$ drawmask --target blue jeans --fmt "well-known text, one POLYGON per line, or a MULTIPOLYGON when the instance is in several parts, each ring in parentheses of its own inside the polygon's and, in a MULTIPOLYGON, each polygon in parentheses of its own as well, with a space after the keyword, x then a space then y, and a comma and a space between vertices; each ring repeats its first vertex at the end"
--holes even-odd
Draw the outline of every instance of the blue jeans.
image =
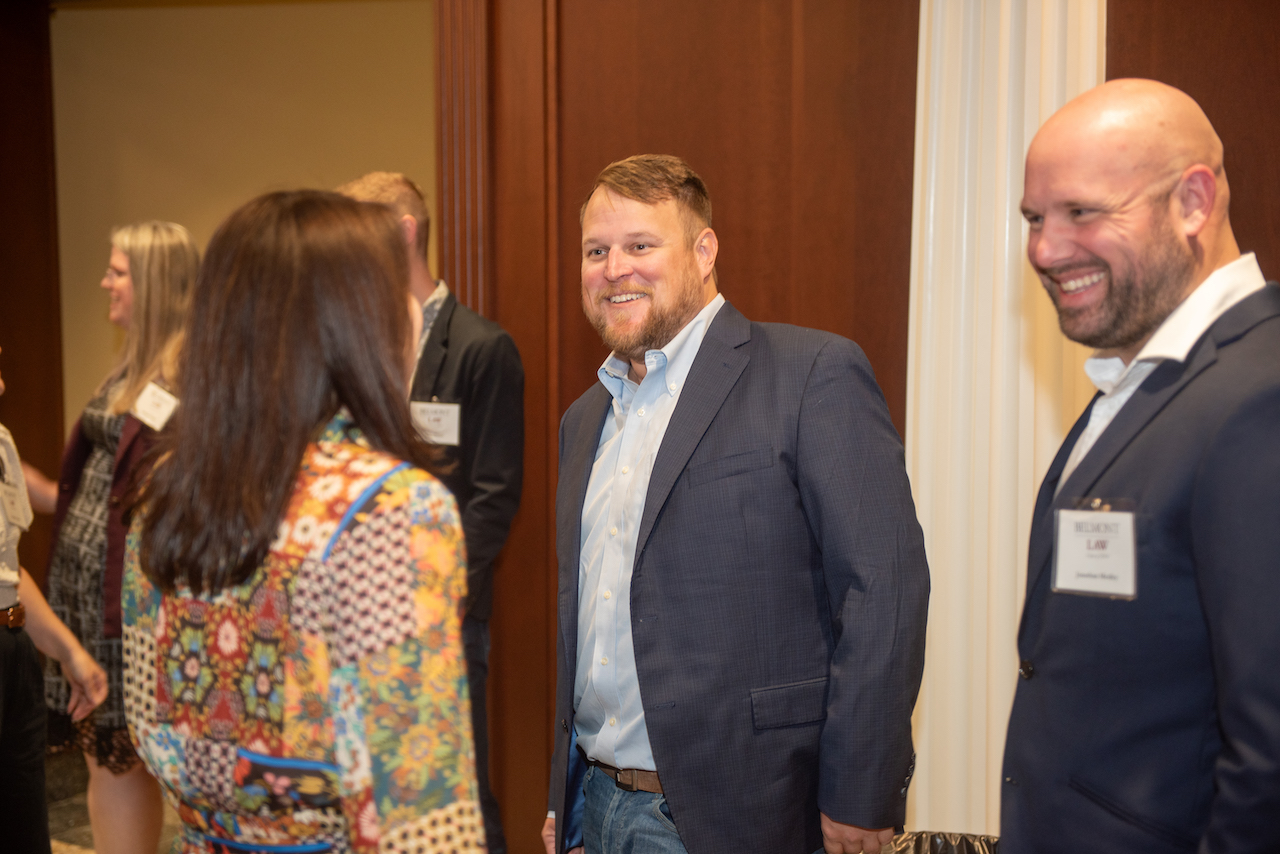
POLYGON ((676 828, 664 795, 644 792, 630 792, 619 789, 611 778, 594 766, 586 770, 583 785, 585 800, 583 819, 583 835, 586 854, 687 854, 676 828))

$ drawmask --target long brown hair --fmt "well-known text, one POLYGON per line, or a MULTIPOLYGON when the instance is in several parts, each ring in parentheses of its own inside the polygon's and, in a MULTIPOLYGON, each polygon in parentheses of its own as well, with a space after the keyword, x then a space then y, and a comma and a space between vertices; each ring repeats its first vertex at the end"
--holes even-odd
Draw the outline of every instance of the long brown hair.
POLYGON ((190 291, 199 267, 199 252, 191 236, 183 226, 172 222, 150 221, 114 228, 110 236, 112 245, 128 258, 133 294, 133 309, 119 363, 103 384, 109 385, 117 382, 109 408, 117 414, 129 411, 146 384, 161 375, 172 385, 181 344, 181 330, 186 317, 190 291))
POLYGON ((264 560, 291 495, 305 447, 344 405, 371 446, 426 468, 434 456, 412 428, 405 392, 409 335, 407 261, 395 216, 386 208, 318 190, 265 194, 233 212, 212 237, 194 290, 181 372, 183 399, 157 449, 160 462, 139 496, 146 514, 141 531, 140 554, 142 570, 165 591, 182 582, 194 591, 215 590, 244 582, 264 560))

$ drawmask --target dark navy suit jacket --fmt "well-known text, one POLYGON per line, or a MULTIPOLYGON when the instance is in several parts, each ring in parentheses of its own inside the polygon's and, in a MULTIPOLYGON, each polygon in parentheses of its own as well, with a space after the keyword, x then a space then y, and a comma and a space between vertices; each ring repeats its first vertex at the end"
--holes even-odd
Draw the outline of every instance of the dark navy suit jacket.
POLYGON ((1023 663, 1005 747, 1001 852, 1271 852, 1280 851, 1280 289, 1273 283, 1227 311, 1193 347, 1185 363, 1165 362, 1136 391, 1053 498, 1067 455, 1089 419, 1086 409, 1054 460, 1040 491, 1031 531, 1027 596, 1017 645, 1023 663), (1125 499, 1136 507, 1137 599, 1126 601, 1051 592, 1053 511, 1081 498, 1125 499))
MULTIPOLYGON (((630 594, 635 657, 649 740, 674 822, 690 854, 757 852, 807 854, 821 847, 819 808, 837 820, 870 828, 902 824, 912 761, 910 718, 921 677, 929 580, 922 539, 904 468, 902 447, 869 364, 856 344, 839 336, 793 326, 752 323, 726 303, 709 326, 655 460, 641 522, 630 594)), ((582 504, 611 395, 597 383, 567 410, 561 424, 557 524, 559 562, 556 741, 549 806, 564 817, 577 652, 579 558, 582 504)))

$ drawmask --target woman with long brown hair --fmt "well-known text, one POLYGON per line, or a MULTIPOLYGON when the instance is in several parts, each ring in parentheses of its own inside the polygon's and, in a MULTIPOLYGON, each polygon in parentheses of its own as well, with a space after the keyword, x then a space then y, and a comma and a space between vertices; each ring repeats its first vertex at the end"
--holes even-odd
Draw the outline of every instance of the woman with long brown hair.
POLYGON ((46 660, 45 699, 50 709, 50 744, 83 749, 89 769, 88 806, 98 854, 154 853, 162 826, 162 803, 158 785, 144 770, 128 738, 123 703, 120 585, 127 526, 122 512, 124 497, 173 400, 175 375, 190 287, 195 279, 200 256, 187 230, 174 223, 151 221, 113 229, 109 265, 101 284, 108 293, 108 319, 126 332, 117 367, 104 379, 78 419, 63 457, 54 521, 54 543, 47 576, 48 603, 108 675, 108 697, 90 716, 74 722, 68 712, 73 690, 57 660, 46 660))
POLYGON ((460 635, 466 561, 457 508, 449 492, 428 471, 434 456, 413 430, 405 397, 413 336, 404 249, 394 217, 387 209, 315 190, 264 195, 234 212, 212 237, 194 293, 182 372, 183 398, 133 520, 124 584, 127 714, 134 742, 185 821, 182 851, 358 851, 395 850, 392 839, 414 850, 473 850, 483 847, 460 635))

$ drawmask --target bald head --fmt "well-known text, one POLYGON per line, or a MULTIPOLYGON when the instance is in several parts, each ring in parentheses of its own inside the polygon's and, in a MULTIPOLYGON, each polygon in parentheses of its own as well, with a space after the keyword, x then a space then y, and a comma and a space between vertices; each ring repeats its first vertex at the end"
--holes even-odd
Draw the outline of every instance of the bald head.
POLYGON ((1062 330, 1072 339, 1119 355, 1128 361, 1179 303, 1214 270, 1240 256, 1228 221, 1229 189, 1223 165, 1223 145, 1200 106, 1182 91, 1152 80, 1115 80, 1097 87, 1069 102, 1046 122, 1031 143, 1027 156, 1023 211, 1029 224, 1028 256, 1057 307, 1062 330))
POLYGON ((1028 153, 1028 170, 1039 162, 1069 158, 1088 161, 1100 172, 1128 175, 1132 184, 1145 183, 1163 191, 1161 184, 1174 182, 1187 168, 1200 164, 1208 167, 1217 181, 1220 206, 1225 214, 1227 195, 1222 143, 1200 106, 1184 92, 1154 80, 1123 79, 1108 82, 1078 96, 1053 115, 1035 136, 1028 153))

